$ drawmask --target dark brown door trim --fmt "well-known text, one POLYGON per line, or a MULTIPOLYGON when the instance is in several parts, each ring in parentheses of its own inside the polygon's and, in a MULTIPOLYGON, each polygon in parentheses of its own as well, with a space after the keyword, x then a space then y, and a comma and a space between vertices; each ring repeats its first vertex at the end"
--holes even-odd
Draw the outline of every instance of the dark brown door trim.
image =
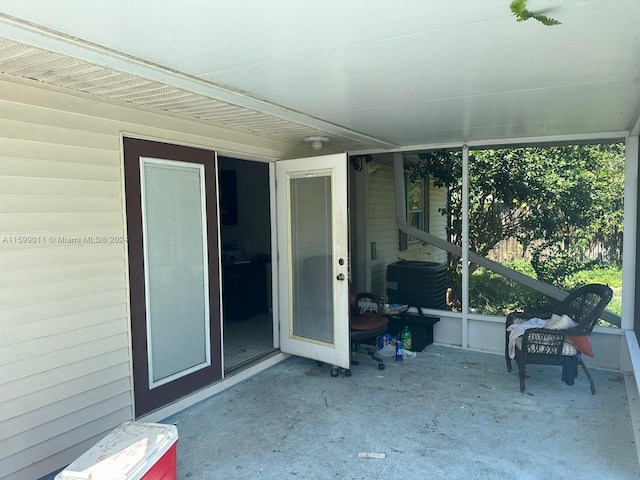
POLYGON ((123 141, 124 149, 125 187, 128 237, 129 276, 135 407, 136 418, 155 410, 222 379, 221 350, 219 260, 215 153, 210 151, 146 140, 125 137, 123 141), (186 376, 150 390, 148 377, 147 322, 145 304, 145 286, 140 171, 140 157, 149 157, 195 163, 204 165, 206 194, 209 286, 211 365, 186 376))

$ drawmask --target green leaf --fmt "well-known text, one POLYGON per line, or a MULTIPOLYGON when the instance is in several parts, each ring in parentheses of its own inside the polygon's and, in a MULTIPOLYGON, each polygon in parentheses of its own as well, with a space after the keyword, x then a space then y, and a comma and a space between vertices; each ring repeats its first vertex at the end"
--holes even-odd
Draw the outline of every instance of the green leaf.
POLYGON ((510 10, 515 14, 517 22, 522 22, 532 18, 538 21, 547 26, 558 25, 562 23, 543 14, 533 12, 527 9, 526 6, 527 0, 514 0, 510 5, 510 10))

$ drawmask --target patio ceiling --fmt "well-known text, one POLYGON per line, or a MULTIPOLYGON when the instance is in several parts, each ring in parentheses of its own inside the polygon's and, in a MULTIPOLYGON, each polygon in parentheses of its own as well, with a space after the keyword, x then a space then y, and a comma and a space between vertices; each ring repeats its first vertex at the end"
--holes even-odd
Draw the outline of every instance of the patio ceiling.
POLYGON ((86 0, 80 3, 75 0, 0 0, 0 71, 82 91, 300 142, 310 135, 331 136, 330 149, 352 151, 419 148, 427 145, 511 143, 550 137, 583 139, 622 137, 637 128, 640 105, 640 3, 636 0, 528 0, 528 8, 558 19, 562 25, 547 27, 534 20, 518 23, 509 9, 510 0, 405 0, 398 2, 375 0, 286 0, 217 2, 199 1, 177 3, 164 0, 86 0))

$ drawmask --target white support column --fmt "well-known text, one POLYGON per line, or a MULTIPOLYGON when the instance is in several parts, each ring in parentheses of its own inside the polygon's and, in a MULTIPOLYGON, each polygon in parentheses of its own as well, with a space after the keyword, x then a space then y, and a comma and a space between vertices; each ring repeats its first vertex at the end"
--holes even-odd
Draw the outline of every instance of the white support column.
POLYGON ((469 150, 468 145, 464 144, 462 148, 462 249, 462 342, 462 348, 468 348, 468 325, 469 303, 469 170, 469 150))
POLYGON ((637 264, 636 253, 637 231, 638 173, 639 151, 639 136, 625 138, 625 175, 624 198, 623 264, 622 299, 622 313, 621 328, 630 330, 634 329, 635 307, 636 274, 637 264))
POLYGON ((371 253, 369 225, 369 199, 368 201, 369 192, 368 173, 369 165, 365 164, 360 172, 355 172, 355 190, 356 194, 354 200, 356 212, 355 218, 356 226, 356 251, 360 253, 357 257, 356 267, 358 272, 358 282, 356 286, 358 292, 367 292, 371 291, 371 253))
MULTIPOLYGON (((275 349, 280 347, 280 335, 279 298, 279 294, 278 289, 279 281, 278 277, 279 273, 278 267, 279 263, 278 258, 278 243, 277 220, 276 195, 276 167, 275 162, 269 162, 269 185, 271 225, 270 224, 271 239, 271 283, 272 289, 270 293, 271 297, 273 332, 273 340, 275 349)), ((219 280, 222 286, 222 275, 219 280)), ((223 244, 219 238, 219 245, 223 244)))

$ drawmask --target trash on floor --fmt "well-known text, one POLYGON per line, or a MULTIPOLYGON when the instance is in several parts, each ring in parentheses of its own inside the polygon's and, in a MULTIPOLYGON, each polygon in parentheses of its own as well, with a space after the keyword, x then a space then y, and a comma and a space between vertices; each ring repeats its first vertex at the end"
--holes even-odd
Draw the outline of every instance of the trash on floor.
POLYGON ((386 458, 386 454, 385 453, 377 452, 359 452, 358 455, 359 458, 369 458, 382 459, 386 458))

